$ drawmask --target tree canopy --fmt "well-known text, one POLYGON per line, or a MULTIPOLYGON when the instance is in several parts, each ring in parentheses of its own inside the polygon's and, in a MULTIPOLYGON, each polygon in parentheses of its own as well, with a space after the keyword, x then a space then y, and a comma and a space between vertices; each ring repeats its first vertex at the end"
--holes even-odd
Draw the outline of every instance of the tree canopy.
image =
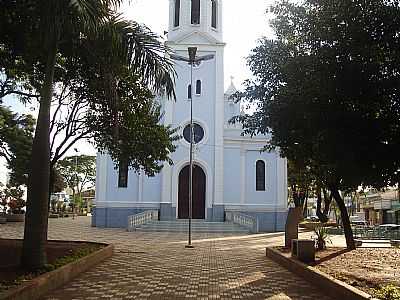
MULTIPOLYGON (((275 16, 271 24, 277 37, 272 40, 262 38, 247 60, 255 78, 247 81, 245 90, 241 95, 257 106, 256 113, 236 118, 243 123, 246 133, 272 132, 272 139, 268 147, 280 149, 281 154, 299 166, 307 166, 332 193, 343 214, 346 210, 338 190, 356 189, 359 185, 383 186, 399 181, 400 160, 398 155, 400 148, 400 89, 400 9, 398 1, 322 1, 308 0, 298 3, 281 0, 271 9, 275 16)), ((353 248, 350 233, 345 236, 353 248)), ((349 228, 348 220, 342 216, 344 225, 349 228)))
POLYGON ((70 156, 66 157, 58 162, 56 169, 57 171, 71 189, 74 190, 74 193, 80 193, 86 188, 92 188, 95 186, 96 170, 96 157, 87 155, 79 155, 75 156, 70 156))
MULTIPOLYGON (((119 118, 123 116, 139 115, 151 112, 148 124, 152 125, 150 134, 158 133, 163 139, 159 141, 158 153, 154 153, 142 143, 126 143, 141 158, 136 161, 129 162, 132 167, 145 167, 149 174, 159 170, 158 159, 167 159, 173 148, 170 128, 154 126, 152 121, 159 111, 148 109, 150 100, 142 94, 137 100, 148 99, 141 113, 121 111, 126 108, 141 108, 139 104, 132 105, 124 103, 126 96, 122 93, 118 94, 118 87, 125 78, 135 78, 135 82, 130 79, 129 91, 123 92, 132 97, 133 83, 140 83, 141 91, 164 94, 171 98, 174 98, 174 74, 172 65, 164 54, 168 50, 149 29, 132 21, 126 21, 114 11, 123 0, 82 0, 78 1, 60 0, 20 1, 4 0, 0 12, 0 54, 8 59, 0 63, 1 72, 5 74, 3 82, 13 79, 15 84, 2 85, 11 90, 28 91, 39 99, 39 112, 33 141, 28 184, 27 210, 21 263, 28 269, 40 269, 46 262, 47 219, 50 181, 51 153, 50 149, 51 105, 57 82, 63 81, 62 63, 77 64, 86 68, 81 70, 81 75, 90 72, 96 81, 96 85, 79 85, 80 81, 74 87, 79 89, 80 100, 90 98, 90 94, 97 94, 104 103, 89 103, 87 107, 98 122, 97 130, 110 128, 110 119, 113 129, 100 132, 105 135, 112 135, 112 143, 104 143, 98 138, 99 147, 110 152, 115 160, 123 156, 127 159, 133 159, 124 148, 125 143, 119 142, 131 140, 124 135, 122 140, 119 136, 128 128, 130 134, 135 133, 134 129, 128 127, 135 123, 119 122, 132 120, 132 117, 119 118), (107 106, 110 110, 101 110, 107 106), (99 123, 101 120, 108 123, 99 123)), ((77 78, 75 73, 71 79, 77 78)))
POLYGON ((31 115, 19 115, 13 112, 9 109, 1 105, 0 106, 0 157, 3 157, 6 161, 7 166, 10 170, 10 184, 18 187, 20 185, 26 185, 28 177, 29 171, 27 164, 30 158, 33 138, 34 125, 35 121, 31 115))

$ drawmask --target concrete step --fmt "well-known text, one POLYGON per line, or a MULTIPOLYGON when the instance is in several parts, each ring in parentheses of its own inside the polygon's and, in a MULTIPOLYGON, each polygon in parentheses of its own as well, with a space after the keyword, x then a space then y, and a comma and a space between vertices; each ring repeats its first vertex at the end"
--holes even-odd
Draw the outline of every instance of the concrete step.
MULTIPOLYGON (((248 229, 232 223, 224 222, 207 222, 203 220, 193 220, 192 225, 192 231, 197 232, 208 233, 206 232, 215 233, 249 233, 248 229)), ((176 221, 153 221, 141 226, 135 230, 139 231, 143 231, 166 232, 187 232, 188 228, 188 220, 178 220, 176 221)))

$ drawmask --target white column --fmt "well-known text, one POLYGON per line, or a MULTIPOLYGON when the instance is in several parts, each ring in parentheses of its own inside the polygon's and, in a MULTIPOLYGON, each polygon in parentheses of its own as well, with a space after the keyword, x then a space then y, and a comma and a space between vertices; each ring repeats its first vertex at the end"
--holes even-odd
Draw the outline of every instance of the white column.
POLYGON ((276 209, 281 208, 279 209, 286 208, 287 196, 287 160, 279 156, 279 153, 276 153, 277 157, 277 168, 276 172, 277 176, 277 188, 276 186, 277 191, 276 204, 275 202, 276 209))
POLYGON ((223 48, 216 50, 216 82, 215 125, 215 176, 214 183, 215 181, 214 190, 214 204, 223 204, 224 180, 224 143, 223 139, 224 127, 224 81, 223 48))
MULTIPOLYGON (((171 191, 172 183, 172 167, 167 163, 166 162, 162 170, 161 183, 161 202, 164 203, 171 203, 172 201, 171 191)), ((173 100, 164 99, 164 124, 167 125, 172 125, 175 105, 175 101, 173 100)))
POLYGON ((96 159, 96 168, 97 172, 96 177, 96 188, 95 199, 95 203, 99 203, 107 201, 107 174, 108 170, 107 165, 107 155, 99 153, 98 152, 96 159))
POLYGON ((143 202, 143 176, 145 175, 139 174, 138 177, 138 201, 139 203, 143 202))
POLYGON ((161 202, 164 203, 172 203, 171 191, 172 183, 172 167, 167 164, 163 167, 162 174, 162 179, 161 202))
POLYGON ((240 154, 240 189, 241 193, 240 202, 241 204, 245 204, 246 184, 245 180, 246 178, 246 151, 243 144, 241 145, 240 154))

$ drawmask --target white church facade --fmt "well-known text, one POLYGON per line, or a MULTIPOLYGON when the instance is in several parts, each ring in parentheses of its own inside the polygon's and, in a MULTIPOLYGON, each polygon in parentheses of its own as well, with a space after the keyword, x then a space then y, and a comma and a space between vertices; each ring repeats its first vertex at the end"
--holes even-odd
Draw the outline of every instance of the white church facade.
POLYGON ((153 177, 137 174, 131 170, 117 170, 109 155, 97 154, 96 200, 91 225, 99 227, 127 227, 128 216, 150 210, 158 210, 161 220, 187 219, 188 215, 189 152, 190 101, 193 101, 193 114, 195 135, 193 185, 193 218, 219 222, 224 221, 227 212, 238 212, 258 218, 259 230, 269 232, 283 230, 287 213, 287 161, 276 152, 260 152, 269 140, 266 136, 242 136, 242 126, 229 124, 227 120, 241 113, 240 103, 233 102, 229 97, 236 91, 233 84, 224 92, 224 46, 222 28, 222 0, 170 0, 170 19, 167 45, 178 55, 187 57, 188 47, 198 47, 197 56, 213 54, 214 58, 196 65, 193 70, 193 94, 190 85, 190 66, 184 62, 175 62, 175 69, 177 74, 176 87, 177 100, 161 100, 164 113, 163 122, 174 127, 180 127, 182 139, 177 142, 177 149, 172 155, 173 165, 166 164, 159 175, 153 177))

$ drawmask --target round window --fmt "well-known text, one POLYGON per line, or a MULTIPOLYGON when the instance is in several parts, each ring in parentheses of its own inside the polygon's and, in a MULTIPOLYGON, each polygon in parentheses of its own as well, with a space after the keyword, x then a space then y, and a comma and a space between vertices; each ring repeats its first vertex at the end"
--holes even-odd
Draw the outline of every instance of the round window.
MULTIPOLYGON (((204 130, 200 125, 195 123, 194 125, 193 123, 193 129, 194 141, 192 141, 196 144, 200 142, 204 137, 204 130)), ((189 124, 184 128, 183 133, 184 138, 189 144, 190 142, 190 124, 189 124)))

